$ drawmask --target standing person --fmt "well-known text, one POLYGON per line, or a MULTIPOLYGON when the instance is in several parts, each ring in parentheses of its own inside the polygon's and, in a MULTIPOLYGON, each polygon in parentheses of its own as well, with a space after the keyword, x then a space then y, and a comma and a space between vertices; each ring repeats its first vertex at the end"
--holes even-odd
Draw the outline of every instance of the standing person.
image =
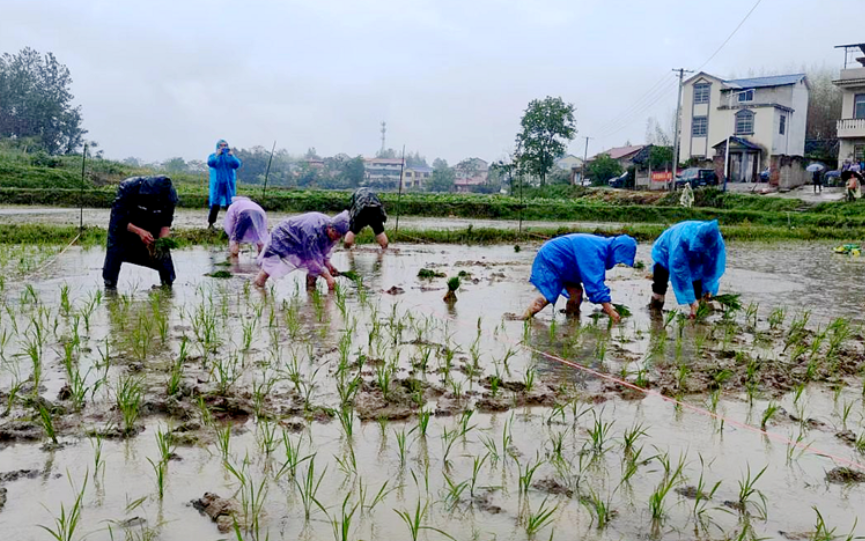
POLYGON ((813 186, 814 194, 822 193, 822 171, 818 170, 812 171, 812 182, 813 186))
POLYGON ((606 271, 620 264, 633 266, 636 253, 637 243, 632 237, 625 235, 608 238, 587 234, 569 234, 547 241, 540 249, 533 263, 530 281, 542 294, 532 302, 523 315, 521 319, 529 319, 549 304, 555 304, 559 296, 563 295, 569 299, 566 305, 566 313, 579 313, 584 288, 590 302, 602 305, 603 311, 615 322, 620 321, 620 316, 611 303, 610 289, 605 284, 606 271))
POLYGON ((228 207, 232 199, 236 194, 236 171, 242 164, 241 160, 234 155, 234 151, 225 140, 219 140, 216 145, 216 152, 210 155, 207 162, 210 169, 209 198, 208 202, 210 209, 208 219, 209 228, 213 228, 217 218, 220 207, 228 207))
POLYGON ((846 191, 845 200, 849 202, 855 201, 859 197, 861 183, 863 179, 862 175, 860 173, 850 170, 842 171, 841 178, 844 183, 845 181, 846 191))
POLYGON ((333 218, 317 212, 311 212, 285 219, 276 226, 271 234, 270 240, 258 258, 258 263, 261 270, 254 281, 255 286, 264 287, 268 278, 278 279, 296 269, 306 269, 308 287, 314 287, 317 277, 322 276, 331 290, 336 286, 334 276, 340 274, 330 262, 331 252, 341 238, 349 231, 349 211, 344 211, 333 218))
POLYGON ((157 239, 168 237, 178 199, 170 178, 163 176, 135 177, 124 180, 118 187, 117 196, 112 205, 108 234, 106 255, 103 268, 103 278, 106 289, 115 291, 122 263, 130 263, 154 269, 159 272, 161 284, 166 287, 170 287, 175 279, 175 272, 170 252, 156 254, 155 243, 157 239))
POLYGON ((260 206, 245 196, 234 196, 226 214, 224 224, 224 229, 229 238, 229 251, 231 257, 238 257, 241 244, 255 244, 260 254, 269 237, 268 232, 266 213, 260 206))
POLYGON ((356 235, 366 226, 371 226, 376 239, 383 251, 388 248, 388 239, 384 231, 384 224, 388 218, 383 205, 375 192, 365 187, 356 190, 353 194, 349 204, 350 224, 349 231, 346 235, 344 244, 345 248, 351 248, 354 244, 356 235))
POLYGON ((717 294, 720 278, 724 274, 726 259, 725 246, 717 220, 707 222, 697 221, 687 221, 679 223, 665 230, 652 246, 652 257, 654 261, 651 308, 658 310, 663 309, 668 282, 672 284, 675 296, 679 305, 690 305, 690 316, 695 317, 701 298, 717 294))

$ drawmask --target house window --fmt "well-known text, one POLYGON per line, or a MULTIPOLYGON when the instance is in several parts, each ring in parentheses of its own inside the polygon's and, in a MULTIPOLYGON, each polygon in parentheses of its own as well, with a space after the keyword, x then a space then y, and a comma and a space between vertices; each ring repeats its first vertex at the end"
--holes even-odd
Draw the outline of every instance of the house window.
POLYGON ((854 105, 853 118, 857 119, 861 119, 865 118, 865 94, 857 94, 854 98, 854 105))
POLYGON ((711 85, 707 83, 700 83, 694 85, 694 104, 709 104, 710 90, 711 85))
POLYGON ((751 111, 743 110, 736 113, 735 120, 735 135, 750 135, 754 133, 754 115, 751 111))
POLYGON ((782 114, 781 116, 780 114, 780 119, 779 134, 784 135, 786 130, 786 122, 787 118, 786 115, 782 114))
POLYGON ((753 101, 754 97, 754 90, 746 90, 746 91, 738 93, 738 102, 749 102, 753 101))
POLYGON ((694 117, 692 125, 692 136, 697 137, 703 137, 707 136, 707 117, 694 117))
POLYGON ((865 161, 865 145, 860 144, 858 145, 854 145, 853 158, 854 162, 860 162, 865 161))

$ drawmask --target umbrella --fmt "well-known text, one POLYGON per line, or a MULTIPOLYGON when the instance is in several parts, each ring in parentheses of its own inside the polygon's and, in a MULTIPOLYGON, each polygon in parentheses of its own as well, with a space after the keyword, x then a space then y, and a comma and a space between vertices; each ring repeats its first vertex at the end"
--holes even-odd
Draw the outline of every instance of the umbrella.
POLYGON ((826 167, 822 164, 817 162, 810 164, 806 169, 806 171, 811 173, 823 171, 826 167))

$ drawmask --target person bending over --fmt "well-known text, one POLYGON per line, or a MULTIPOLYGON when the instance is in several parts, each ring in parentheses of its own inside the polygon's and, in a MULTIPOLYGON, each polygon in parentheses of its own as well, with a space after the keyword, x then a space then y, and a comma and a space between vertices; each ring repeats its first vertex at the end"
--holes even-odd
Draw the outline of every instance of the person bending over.
POLYGON ((615 322, 620 321, 620 316, 611 303, 610 289, 605 285, 606 271, 620 264, 633 267, 637 244, 636 240, 629 236, 604 237, 587 234, 569 234, 547 241, 540 249, 533 263, 530 281, 542 294, 532 302, 523 315, 522 319, 529 319, 549 304, 554 305, 560 295, 567 296, 566 313, 579 313, 584 289, 591 303, 602 305, 603 311, 615 322))
POLYGON ((687 221, 679 223, 665 230, 652 246, 652 256, 654 263, 651 309, 662 310, 669 281, 672 285, 677 302, 681 305, 690 305, 690 316, 695 318, 701 297, 707 298, 718 293, 719 281, 724 273, 726 260, 725 246, 717 221, 687 221))
POLYGON ((169 236, 175 209, 178 199, 170 178, 163 176, 154 177, 135 177, 124 180, 120 184, 111 210, 107 242, 106 255, 103 268, 103 278, 106 289, 111 290, 116 289, 122 264, 129 263, 158 270, 162 286, 170 287, 176 278, 172 259, 168 249, 156 251, 156 240, 169 236))
POLYGON ((208 226, 213 229, 220 208, 228 207, 232 199, 236 194, 236 171, 242 164, 241 160, 235 156, 233 151, 225 140, 219 140, 216 145, 216 151, 208 157, 208 165, 210 169, 209 197, 208 201, 209 207, 208 226))
POLYGON ((275 227, 265 248, 259 255, 258 263, 261 270, 254 281, 255 286, 263 287, 270 276, 277 279, 296 269, 306 269, 308 287, 314 287, 317 277, 323 277, 332 291, 335 286, 335 277, 339 274, 329 260, 332 250, 349 229, 349 213, 344 211, 333 218, 317 212, 311 212, 285 219, 275 227))
POLYGON ((266 213, 260 206, 245 196, 234 196, 225 217, 224 229, 229 238, 229 251, 231 257, 238 257, 241 244, 254 244, 260 254, 269 237, 266 213))
POLYGON ((356 236, 364 227, 369 226, 373 229, 376 240, 384 251, 388 246, 388 239, 384 231, 384 224, 388 218, 384 208, 376 193, 366 187, 355 190, 351 198, 349 208, 350 222, 349 231, 345 237, 344 247, 350 248, 354 245, 356 236))

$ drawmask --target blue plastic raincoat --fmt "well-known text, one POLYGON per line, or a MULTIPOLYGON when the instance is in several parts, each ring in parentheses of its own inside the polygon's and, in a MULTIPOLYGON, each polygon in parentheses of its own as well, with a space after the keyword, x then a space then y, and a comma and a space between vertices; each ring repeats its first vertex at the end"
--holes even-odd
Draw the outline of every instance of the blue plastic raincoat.
MULTIPOLYGON (((208 165, 210 169, 209 198, 209 206, 219 205, 221 207, 228 207, 232 199, 236 194, 236 171, 242 164, 241 160, 233 155, 228 155, 224 153, 213 153, 208 158, 208 165)), ((225 141, 221 140, 216 143, 217 152, 219 149, 219 145, 225 141)))
POLYGON ((688 305, 696 301, 693 285, 695 281, 701 280, 703 291, 715 295, 718 291, 720 278, 724 275, 726 260, 725 246, 717 220, 707 222, 701 221, 687 221, 676 224, 665 231, 655 242, 652 249, 652 257, 655 263, 667 269, 670 274, 670 279, 677 301, 681 305, 688 305))
POLYGON ((610 290, 605 284, 606 271, 621 263, 633 267, 637 243, 632 237, 625 235, 610 238, 587 234, 570 234, 552 239, 543 245, 534 260, 530 281, 540 292, 548 302, 554 304, 560 295, 569 296, 564 286, 581 284, 590 302, 600 304, 611 301, 610 290))

